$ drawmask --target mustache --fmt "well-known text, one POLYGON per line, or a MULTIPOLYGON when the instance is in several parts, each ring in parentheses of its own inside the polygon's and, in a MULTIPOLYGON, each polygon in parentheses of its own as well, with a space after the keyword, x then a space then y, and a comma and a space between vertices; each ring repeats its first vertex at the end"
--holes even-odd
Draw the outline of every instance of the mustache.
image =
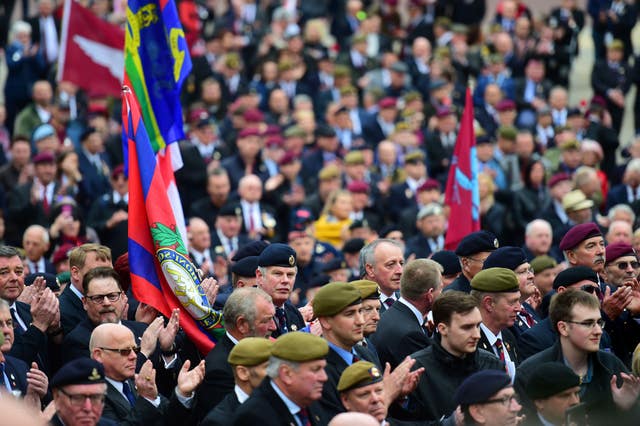
POLYGON ((594 258, 594 263, 600 262, 604 263, 605 259, 604 256, 599 255, 594 258))

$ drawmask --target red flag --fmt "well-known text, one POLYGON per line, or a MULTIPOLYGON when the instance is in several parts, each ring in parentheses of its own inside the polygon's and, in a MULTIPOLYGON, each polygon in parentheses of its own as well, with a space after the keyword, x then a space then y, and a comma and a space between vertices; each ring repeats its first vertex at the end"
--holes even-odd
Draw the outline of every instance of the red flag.
POLYGON ((66 0, 64 8, 61 41, 61 53, 59 59, 57 81, 70 81, 88 92, 89 96, 120 96, 124 70, 124 31, 119 27, 103 20, 74 0, 66 0))
POLYGON ((474 116, 472 99, 470 91, 467 87, 465 106, 448 176, 445 197, 445 205, 450 207, 449 223, 445 241, 445 248, 454 251, 461 239, 470 233, 480 230, 479 194, 478 185, 478 166, 477 162, 475 136, 473 124, 474 116))

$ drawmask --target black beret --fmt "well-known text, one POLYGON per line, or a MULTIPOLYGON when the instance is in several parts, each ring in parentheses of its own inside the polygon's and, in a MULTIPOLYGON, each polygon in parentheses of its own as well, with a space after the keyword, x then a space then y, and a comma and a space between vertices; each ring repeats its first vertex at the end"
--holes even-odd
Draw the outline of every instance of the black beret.
POLYGON ((514 270, 519 266, 527 262, 527 258, 523 249, 519 247, 509 246, 505 246, 497 249, 488 256, 483 265, 483 269, 486 269, 494 267, 499 267, 514 270))
POLYGON ((38 276, 42 276, 44 279, 47 287, 54 291, 60 290, 60 286, 58 282, 55 274, 47 273, 33 273, 28 275, 24 277, 24 282, 26 286, 32 285, 35 280, 38 276))
POLYGON ((569 250, 574 248, 587 239, 598 236, 603 236, 597 224, 590 222, 587 223, 581 224, 573 226, 564 236, 560 242, 559 246, 561 250, 569 250))
POLYGON ((343 253, 353 254, 358 253, 359 253, 362 248, 364 247, 365 243, 363 239, 359 238, 354 238, 349 240, 344 244, 342 249, 343 253))
POLYGON ((321 272, 326 273, 333 271, 339 270, 340 269, 344 269, 348 268, 347 264, 346 263, 343 259, 335 258, 324 264, 324 265, 321 272))
POLYGON ((231 260, 234 261, 238 261, 245 257, 250 256, 259 256, 262 252, 269 244, 268 242, 261 240, 257 241, 252 241, 242 246, 238 249, 236 253, 231 260))
POLYGON ((292 267, 296 266, 296 252, 289 245, 280 243, 275 243, 267 246, 260 255, 258 261, 258 266, 263 267, 275 266, 288 267, 292 267))
POLYGON ((596 273, 590 268, 585 266, 576 266, 564 270, 557 275, 553 282, 553 289, 557 289, 562 286, 563 287, 567 287, 577 283, 581 281, 588 280, 598 284, 598 277, 596 273))
POLYGON ((315 132, 315 136, 318 137, 335 137, 336 133, 334 129, 328 125, 324 124, 320 124, 316 127, 315 132))
POLYGON ((453 400, 456 405, 467 406, 474 404, 485 402, 501 390, 511 386, 511 378, 503 370, 481 370, 466 378, 458 388, 454 395, 453 400))
POLYGON ((53 377, 50 383, 51 388, 59 388, 68 385, 90 384, 101 383, 105 383, 104 369, 102 364, 92 359, 86 357, 82 357, 69 362, 59 369, 57 373, 53 377))
POLYGON ((551 397, 571 388, 580 386, 580 377, 574 373, 572 369, 560 362, 545 362, 536 367, 527 381, 525 387, 527 395, 531 400, 545 399, 551 397))
POLYGON ((242 212, 241 208, 239 204, 234 202, 230 202, 226 203, 220 208, 218 212, 218 216, 241 216, 242 212))
POLYGON ((496 250, 499 246, 498 240, 495 235, 487 231, 478 231, 465 236, 459 243, 455 251, 456 255, 461 256, 469 256, 475 254, 475 253, 492 251, 496 250))
POLYGON ((397 225, 393 224, 389 224, 382 227, 379 231, 379 235, 381 238, 385 238, 391 233, 396 231, 400 231, 400 229, 397 225))
POLYGON ((231 272, 239 276, 244 277, 256 277, 256 270, 258 266, 258 256, 248 256, 241 259, 234 263, 231 267, 231 272))
POLYGON ((440 264, 443 268, 443 276, 453 275, 457 273, 461 272, 461 267, 459 259, 453 251, 446 250, 442 250, 435 253, 430 258, 440 264))
POLYGON ((365 218, 360 220, 356 220, 351 223, 348 228, 351 231, 361 228, 368 228, 370 227, 368 222, 365 218))
POLYGON ((331 282, 331 277, 325 274, 318 274, 320 275, 315 275, 310 281, 308 284, 307 288, 312 288, 321 287, 331 282))

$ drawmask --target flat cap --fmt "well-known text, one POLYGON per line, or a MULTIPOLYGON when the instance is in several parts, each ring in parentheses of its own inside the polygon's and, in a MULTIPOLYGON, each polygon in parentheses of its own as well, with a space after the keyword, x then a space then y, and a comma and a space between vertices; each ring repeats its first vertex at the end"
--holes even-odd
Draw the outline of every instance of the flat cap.
POLYGON ((325 263, 321 270, 321 272, 326 273, 342 269, 346 269, 349 267, 348 266, 344 260, 339 258, 335 258, 325 263))
POLYGON ((242 214, 242 210, 239 204, 235 202, 227 202, 221 207, 220 208, 218 212, 218 216, 241 216, 242 214))
POLYGON ((437 203, 429 203, 420 209, 417 214, 416 219, 420 220, 426 217, 437 215, 443 215, 443 209, 441 205, 437 203))
POLYGON ((435 253, 430 258, 435 261, 441 265, 443 269, 442 275, 445 276, 453 275, 461 272, 461 267, 459 259, 453 251, 446 250, 442 250, 435 253))
POLYGON ((383 376, 375 364, 367 361, 358 361, 345 369, 341 375, 337 387, 338 392, 342 392, 380 382, 383 380, 383 376))
POLYGON ((35 128, 32 135, 32 141, 37 142, 45 138, 56 135, 55 130, 52 125, 44 123, 46 124, 42 124, 35 128))
POLYGON ((101 363, 87 357, 82 357, 69 362, 60 368, 53 377, 50 383, 51 388, 58 388, 69 385, 71 385, 105 383, 104 369, 101 363))
POLYGON ((497 249, 487 257, 483 265, 483 269, 487 269, 495 267, 504 268, 514 270, 519 266, 527 262, 527 258, 523 249, 519 247, 509 246, 505 246, 497 249))
POLYGON ((264 363, 270 358, 272 349, 274 342, 269 339, 257 337, 247 337, 240 340, 233 348, 229 354, 227 361, 231 365, 254 366, 264 363))
POLYGON ((45 151, 38 154, 34 156, 33 161, 34 164, 53 163, 55 163, 55 158, 53 154, 45 151))
POLYGON ((592 208, 594 204, 592 200, 588 199, 582 191, 578 189, 566 193, 562 199, 562 205, 564 210, 568 213, 577 211, 589 208, 592 208))
POLYGON ((325 358, 329 351, 329 347, 327 343, 324 339, 308 333, 302 332, 289 332, 277 338, 271 350, 271 355, 284 360, 295 362, 303 362, 312 361, 325 358))
POLYGON ((349 283, 339 282, 332 282, 321 288, 316 294, 313 300, 313 310, 315 315, 319 317, 328 317, 336 315, 346 308, 353 305, 360 303, 362 300, 360 291, 355 287, 349 283))
POLYGON ((471 282, 471 288, 478 291, 491 293, 510 292, 515 292, 519 290, 519 281, 514 271, 510 269, 495 267, 494 268, 484 269, 474 276, 471 282))
POLYGON ((376 282, 368 280, 356 280, 349 283, 359 290, 361 295, 361 299, 371 299, 378 300, 380 295, 379 288, 378 284, 376 282))
POLYGON ((258 260, 258 266, 263 267, 275 266, 286 267, 292 267, 296 266, 296 252, 289 245, 280 243, 274 243, 267 246, 261 253, 258 260))
POLYGON ((477 231, 465 236, 458 245, 455 251, 456 255, 463 257, 472 255, 476 253, 488 251, 492 252, 500 246, 498 240, 492 232, 484 231, 477 231))
POLYGON ((562 172, 554 174, 549 180, 548 183, 548 188, 552 188, 557 184, 563 181, 571 181, 571 176, 567 173, 562 172))
POLYGON ((532 400, 546 399, 569 389, 580 386, 580 377, 574 373, 572 369, 560 362, 546 362, 536 366, 525 385, 525 390, 528 397, 532 400))
POLYGON ((245 257, 250 256, 259 256, 262 252, 269 244, 266 241, 261 240, 257 241, 252 241, 240 247, 236 252, 236 253, 231 260, 234 261, 238 261, 245 257))
POLYGON ((587 222, 589 223, 580 224, 573 226, 564 236, 560 242, 559 247, 562 250, 569 250, 574 248, 587 239, 598 236, 603 236, 598 226, 593 222, 587 222))
POLYGON ((475 404, 485 402, 501 390, 511 386, 511 379, 503 370, 482 370, 467 377, 458 388, 453 396, 453 400, 456 405, 460 405, 464 407, 475 404))
POLYGON ((349 240, 344 244, 342 249, 343 253, 352 254, 359 253, 362 248, 364 247, 365 243, 363 239, 361 238, 353 238, 349 240))
POLYGON ((291 151, 290 151, 288 152, 287 152, 282 156, 278 162, 279 167, 280 166, 284 166, 292 164, 300 161, 299 156, 295 153, 291 151))
POLYGON ((423 152, 419 150, 415 150, 410 152, 405 155, 404 160, 405 164, 408 163, 413 163, 424 162, 425 158, 425 156, 423 152))
POLYGON ((360 151, 350 151, 345 155, 344 159, 344 163, 347 165, 351 165, 364 164, 365 162, 364 156, 362 152, 360 151))
POLYGON ((258 266, 258 256, 246 256, 232 264, 231 268, 231 272, 241 277, 256 277, 256 270, 258 266))
POLYGON ((557 261, 553 258, 547 255, 542 255, 534 258, 530 263, 535 275, 545 270, 553 268, 557 266, 557 261))
POLYGON ((584 266, 575 266, 564 270, 559 273, 554 280, 552 288, 557 290, 560 287, 567 287, 586 280, 598 283, 598 276, 591 268, 584 266))
POLYGON ((605 250, 606 254, 605 257, 606 261, 605 264, 608 264, 616 260, 621 257, 628 256, 633 256, 637 258, 637 254, 631 245, 626 243, 618 242, 620 243, 613 243, 608 245, 605 250))

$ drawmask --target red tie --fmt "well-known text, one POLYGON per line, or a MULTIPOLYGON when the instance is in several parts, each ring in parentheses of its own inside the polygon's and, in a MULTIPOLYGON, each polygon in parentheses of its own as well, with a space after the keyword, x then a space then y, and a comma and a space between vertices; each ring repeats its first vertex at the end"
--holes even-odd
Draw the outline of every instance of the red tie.
POLYGON ((49 214, 50 209, 50 205, 48 200, 46 188, 45 187, 42 202, 42 206, 45 213, 48 214, 49 214))
POLYGON ((529 327, 529 328, 533 327, 536 323, 535 321, 529 312, 524 309, 522 309, 520 313, 523 316, 529 327))
POLYGON ((302 426, 311 426, 311 423, 309 418, 308 411, 306 408, 302 408, 297 414, 298 417, 302 426))
POLYGON ((393 298, 387 298, 384 303, 388 307, 386 308, 391 308, 395 301, 393 298))
POLYGON ((254 208, 253 205, 250 205, 249 210, 249 231, 252 232, 255 230, 255 225, 253 212, 254 208))
POLYGON ((498 351, 499 358, 501 361, 505 361, 505 357, 503 347, 503 343, 501 339, 499 338, 498 338, 495 343, 495 346, 498 351))

